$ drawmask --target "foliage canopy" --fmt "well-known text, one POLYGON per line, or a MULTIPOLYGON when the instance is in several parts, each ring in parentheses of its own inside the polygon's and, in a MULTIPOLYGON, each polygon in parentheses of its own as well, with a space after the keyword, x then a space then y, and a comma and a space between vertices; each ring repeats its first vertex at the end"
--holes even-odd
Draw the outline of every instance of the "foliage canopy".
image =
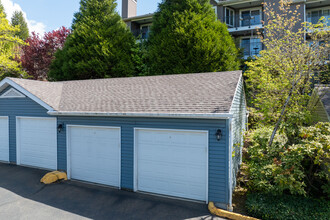
POLYGON ((60 29, 45 33, 43 37, 41 37, 37 34, 33 32, 32 35, 25 41, 29 44, 22 47, 22 55, 20 60, 22 64, 22 66, 25 70, 33 79, 38 80, 46 80, 49 69, 51 64, 55 57, 55 52, 60 49, 62 49, 64 44, 67 37, 70 34, 71 30, 64 27, 61 27, 60 29))
POLYGON ((268 138, 272 131, 270 127, 259 128, 250 133, 248 137, 248 150, 249 158, 248 165, 249 177, 250 179, 248 183, 250 190, 260 192, 278 194, 286 193, 304 195, 324 196, 330 198, 330 176, 329 172, 330 168, 330 123, 319 123, 314 126, 300 128, 299 131, 297 144, 288 145, 288 138, 283 134, 276 135, 272 146, 267 146, 268 138))
POLYGON ((14 27, 10 25, 10 24, 6 18, 4 13, 0 12, 0 80, 8 76, 12 76, 19 77, 26 74, 21 70, 20 65, 16 60, 19 55, 19 47, 25 44, 22 40, 14 35, 19 30, 18 27, 14 27))
POLYGON ((173 74, 235 70, 239 68, 238 55, 238 51, 233 40, 228 31, 226 25, 217 20, 213 9, 208 0, 163 0, 154 16, 151 32, 148 42, 148 64, 151 74, 173 74))
POLYGON ((67 40, 62 50, 59 50, 55 55, 56 58, 52 64, 49 74, 49 79, 54 80, 71 80, 119 77, 127 76, 131 76, 135 74, 135 68, 133 60, 133 49, 135 46, 135 39, 115 9, 117 5, 115 0, 80 0, 80 11, 74 15, 72 27, 72 34, 68 36, 67 40))
POLYGON ((274 130, 271 136, 269 144, 271 145, 278 128, 282 128, 288 136, 289 140, 296 135, 298 126, 307 125, 311 115, 308 106, 312 87, 311 84, 312 78, 325 67, 324 63, 329 54, 329 31, 322 21, 315 25, 308 23, 301 24, 297 10, 299 6, 295 8, 287 1, 280 1, 278 13, 272 5, 265 5, 265 16, 270 19, 264 28, 264 35, 266 35, 261 39, 267 50, 261 51, 260 56, 253 61, 247 62, 248 70, 245 74, 247 87, 250 92, 249 95, 253 106, 264 116, 264 120, 260 124, 268 125, 275 121, 274 130), (305 37, 306 35, 310 40, 306 42, 305 37))
POLYGON ((24 16, 23 18, 23 13, 20 11, 15 11, 11 19, 11 22, 12 26, 18 27, 19 29, 20 30, 16 32, 16 36, 17 36, 24 41, 29 37, 29 30, 26 22, 24 16))

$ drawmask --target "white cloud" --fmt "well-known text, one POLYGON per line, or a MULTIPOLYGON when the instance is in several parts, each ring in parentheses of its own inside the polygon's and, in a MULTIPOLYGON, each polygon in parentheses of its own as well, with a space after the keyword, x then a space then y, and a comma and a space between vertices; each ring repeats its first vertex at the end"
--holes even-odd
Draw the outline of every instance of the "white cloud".
POLYGON ((46 29, 46 25, 41 22, 33 21, 35 20, 30 20, 28 19, 26 14, 22 9, 19 4, 11 2, 13 1, 11 0, 1 0, 2 3, 5 9, 5 11, 7 15, 7 19, 10 21, 15 11, 22 11, 23 13, 23 15, 27 23, 30 33, 35 32, 41 35, 42 35, 45 33, 46 29))

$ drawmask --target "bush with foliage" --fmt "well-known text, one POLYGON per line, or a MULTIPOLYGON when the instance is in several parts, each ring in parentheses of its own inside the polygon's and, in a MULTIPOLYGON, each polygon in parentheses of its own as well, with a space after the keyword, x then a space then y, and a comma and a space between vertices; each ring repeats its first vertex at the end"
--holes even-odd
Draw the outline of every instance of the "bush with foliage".
POLYGON ((248 171, 249 179, 248 186, 251 191, 278 194, 289 193, 291 194, 329 196, 329 184, 330 178, 329 174, 330 166, 329 162, 330 158, 330 123, 318 123, 317 125, 309 127, 303 127, 299 129, 299 143, 288 146, 288 139, 286 135, 282 133, 276 135, 272 146, 267 145, 269 138, 272 131, 272 127, 264 127, 256 129, 247 135, 248 155, 248 171))
POLYGON ((330 202, 323 200, 317 200, 300 196, 284 195, 279 196, 275 196, 271 194, 249 194, 247 198, 246 205, 247 210, 250 215, 260 219, 269 220, 300 220, 309 219, 326 220, 330 219, 330 202))

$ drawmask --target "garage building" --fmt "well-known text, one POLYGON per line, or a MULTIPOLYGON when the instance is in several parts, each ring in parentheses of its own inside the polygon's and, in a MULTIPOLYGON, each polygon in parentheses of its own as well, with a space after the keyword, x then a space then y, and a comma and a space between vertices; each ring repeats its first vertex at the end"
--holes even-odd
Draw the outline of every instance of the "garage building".
POLYGON ((235 185, 235 178, 241 159, 241 147, 243 140, 243 134, 247 120, 246 107, 242 75, 241 71, 141 77, 55 82, 44 82, 24 79, 6 78, 0 82, 0 161, 49 170, 65 170, 69 178, 134 191, 206 202, 212 201, 222 208, 231 207, 232 191, 235 185))

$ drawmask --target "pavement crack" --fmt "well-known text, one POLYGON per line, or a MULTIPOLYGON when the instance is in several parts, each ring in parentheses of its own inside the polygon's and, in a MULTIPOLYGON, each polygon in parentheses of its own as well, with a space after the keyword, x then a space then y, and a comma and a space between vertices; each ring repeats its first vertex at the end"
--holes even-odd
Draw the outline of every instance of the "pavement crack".
POLYGON ((43 190, 48 186, 44 185, 42 187, 32 194, 30 195, 33 196, 37 194, 43 190))

